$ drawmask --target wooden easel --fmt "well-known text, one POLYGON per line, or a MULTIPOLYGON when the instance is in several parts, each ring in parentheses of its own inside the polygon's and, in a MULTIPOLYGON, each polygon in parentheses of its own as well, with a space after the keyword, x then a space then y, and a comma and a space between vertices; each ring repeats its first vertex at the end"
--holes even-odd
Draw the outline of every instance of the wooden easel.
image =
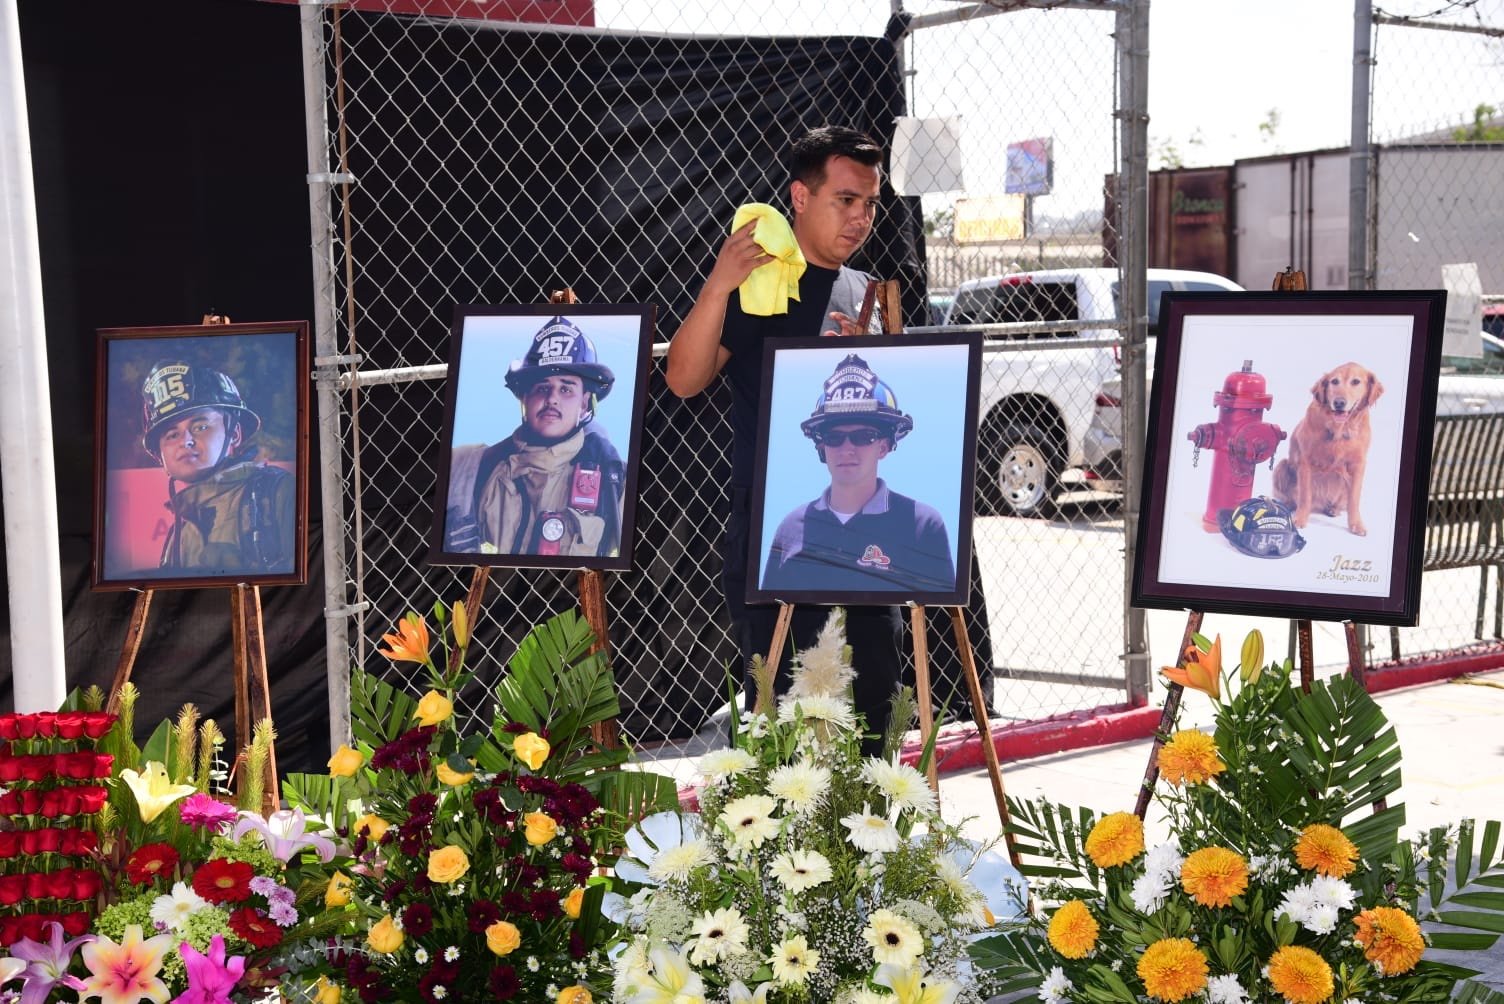
MULTIPOLYGON (((1145 817, 1159 773, 1158 756, 1166 735, 1176 719, 1184 688, 1180 684, 1171 682, 1168 688, 1163 712, 1152 743, 1148 762, 1136 801, 1135 813, 1141 820, 1145 817)), ((1299 677, 1302 693, 1309 694, 1314 681, 1312 622, 1309 618, 1292 620, 1295 631, 1299 677)), ((1343 621, 1348 658, 1348 673, 1361 685, 1365 684, 1366 670, 1355 622, 1343 621)), ((1290 267, 1275 275, 1272 286, 1274 291, 1299 292, 1308 289, 1305 273, 1290 267)), ((1183 665, 1193 635, 1200 632, 1203 616, 1200 611, 1188 611, 1187 623, 1178 651, 1177 666, 1183 665)), ((1382 799, 1375 804, 1375 811, 1381 811, 1386 803, 1382 799)))
MULTIPOLYGON (((1010 829, 1010 818, 998 755, 992 738, 986 700, 976 667, 974 650, 967 632, 964 607, 957 606, 948 608, 976 723, 982 743, 999 819, 1012 864, 1017 868, 1021 863, 1010 829)), ((914 648, 915 679, 921 742, 927 746, 934 729, 927 628, 926 606, 910 603, 909 607, 910 625, 914 648)), ((869 281, 857 323, 858 332, 866 333, 874 306, 879 308, 884 334, 897 334, 902 332, 900 295, 897 280, 869 281)), ((780 601, 766 663, 769 679, 775 677, 787 641, 794 608, 793 604, 780 601)), ((932 756, 928 764, 927 775, 930 787, 938 796, 939 788, 938 767, 932 756)))
MULTIPOLYGON (((258 586, 237 583, 231 589, 233 673, 235 700, 236 738, 243 750, 250 743, 255 725, 262 720, 272 720, 261 602, 258 586)), ((109 694, 107 709, 118 713, 121 688, 130 680, 139 651, 155 590, 146 589, 138 591, 109 694)), ((280 803, 274 739, 269 748, 263 787, 263 812, 273 811, 280 803)), ((230 318, 217 314, 205 314, 203 325, 229 324, 230 318)), ((242 771, 238 782, 243 786, 247 780, 242 771)), ((240 765, 240 753, 235 762, 240 765)))
MULTIPOLYGON (((598 569, 583 568, 579 570, 578 591, 581 610, 595 637, 590 653, 603 652, 609 664, 610 658, 609 635, 603 576, 598 569)), ((490 572, 489 566, 476 566, 466 598, 466 610, 475 616, 481 608, 490 572)), ((620 735, 618 719, 611 718, 591 726, 592 739, 601 746, 612 749, 620 747, 620 735)), ((552 304, 575 304, 580 302, 571 287, 549 292, 548 302, 552 304)), ((457 650, 451 654, 451 669, 458 660, 459 654, 457 650)))

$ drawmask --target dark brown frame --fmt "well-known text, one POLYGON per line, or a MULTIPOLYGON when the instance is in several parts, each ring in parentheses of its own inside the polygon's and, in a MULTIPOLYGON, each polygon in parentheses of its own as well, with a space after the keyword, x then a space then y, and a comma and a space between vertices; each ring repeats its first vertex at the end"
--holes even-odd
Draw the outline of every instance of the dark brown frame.
POLYGON ((309 339, 307 321, 98 329, 95 389, 95 443, 93 589, 104 590, 192 588, 302 584, 307 582, 309 339), (152 459, 140 444, 145 425, 141 400, 141 379, 154 362, 170 358, 218 368, 236 382, 245 404, 263 420, 256 437, 272 434, 291 441, 294 457, 267 457, 281 467, 291 460, 290 475, 295 479, 294 528, 290 571, 254 573, 231 569, 205 574, 113 567, 108 531, 117 516, 127 520, 128 514, 117 514, 109 494, 110 473, 152 467, 152 459), (267 353, 282 353, 265 379, 247 379, 245 359, 252 356, 264 368, 267 353), (111 459, 132 455, 139 461, 132 467, 111 464, 111 459), (293 406, 289 425, 285 405, 293 406))
MULTIPOLYGON (((1426 504, 1441 352, 1446 293, 1438 291, 1164 293, 1149 413, 1147 443, 1131 598, 1134 606, 1413 626, 1419 615, 1426 504), (1176 423, 1176 400, 1189 393, 1209 424, 1219 417, 1210 395, 1223 387, 1225 372, 1189 372, 1185 364, 1187 319, 1206 318, 1198 327, 1228 319, 1254 319, 1301 334, 1302 350, 1285 359, 1269 358, 1274 349, 1244 338, 1236 347, 1217 342, 1219 352, 1265 356, 1260 374, 1273 366, 1292 373, 1304 362, 1312 370, 1322 330, 1337 331, 1352 318, 1386 319, 1395 330, 1408 330, 1408 345, 1394 345, 1389 351, 1404 358, 1405 364, 1383 378, 1390 396, 1400 383, 1405 391, 1401 440, 1387 448, 1398 456, 1392 525, 1368 525, 1366 537, 1346 537, 1323 524, 1322 549, 1307 556, 1331 563, 1327 579, 1290 581, 1285 587, 1229 586, 1222 582, 1165 581, 1166 526, 1171 464, 1183 472, 1192 445, 1186 441, 1190 422, 1176 423), (1363 570, 1388 576, 1371 580, 1384 589, 1382 595, 1346 595, 1342 550, 1353 550, 1362 541, 1388 539, 1390 565, 1363 570)), ((1199 548, 1206 562, 1239 561, 1309 572, 1310 565, 1243 555, 1225 543, 1223 536, 1180 525, 1187 499, 1177 499, 1175 532, 1183 535, 1174 546, 1199 548)), ((1312 398, 1303 381, 1285 380, 1278 390, 1270 383, 1277 407, 1286 396, 1283 411, 1269 410, 1266 421, 1304 413, 1312 398)), ((1254 476, 1254 495, 1261 479, 1270 479, 1267 463, 1254 476)), ((1287 456, 1288 439, 1278 446, 1272 462, 1287 456)), ((1290 436, 1298 420, 1291 417, 1280 426, 1290 436)), ((1198 337, 1216 339, 1226 334, 1203 330, 1198 337)), ((1312 548, 1315 536, 1309 526, 1303 533, 1312 548)), ((1364 334, 1354 326, 1347 338, 1355 340, 1364 334)), ((1317 366, 1310 376, 1317 381, 1325 371, 1317 366)), ((1378 486, 1364 485, 1365 499, 1378 486)), ((1203 454, 1201 466, 1212 466, 1203 454)))

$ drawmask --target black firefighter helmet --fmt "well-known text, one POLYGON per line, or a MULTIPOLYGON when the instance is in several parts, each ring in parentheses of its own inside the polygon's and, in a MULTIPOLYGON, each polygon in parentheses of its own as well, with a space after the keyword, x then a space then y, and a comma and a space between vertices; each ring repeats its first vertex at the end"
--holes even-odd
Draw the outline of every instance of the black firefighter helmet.
POLYGON ((1306 540, 1296 529, 1291 509, 1279 500, 1264 496, 1249 498, 1232 509, 1221 509, 1218 514, 1221 531, 1234 548, 1246 555, 1263 558, 1283 558, 1299 552, 1306 545, 1306 540))
POLYGON ((610 368, 599 362, 594 343, 566 317, 554 316, 535 334, 529 349, 522 360, 514 360, 504 378, 506 385, 520 401, 534 384, 552 374, 561 373, 579 376, 590 399, 588 413, 581 419, 581 425, 593 418, 596 404, 608 395, 614 384, 614 374, 610 368))
POLYGON ((812 414, 800 424, 804 435, 814 441, 823 462, 824 456, 822 441, 824 430, 831 425, 854 423, 870 424, 884 431, 893 447, 914 428, 912 417, 902 412, 891 388, 877 376, 859 355, 850 352, 836 367, 832 374, 825 382, 812 414))
POLYGON ((162 460, 159 449, 161 436, 167 426, 193 413, 213 409, 221 410, 241 426, 243 442, 254 435, 261 423, 259 416, 247 407, 234 381, 224 373, 210 368, 178 361, 168 361, 155 364, 142 384, 144 422, 143 447, 158 463, 162 460))

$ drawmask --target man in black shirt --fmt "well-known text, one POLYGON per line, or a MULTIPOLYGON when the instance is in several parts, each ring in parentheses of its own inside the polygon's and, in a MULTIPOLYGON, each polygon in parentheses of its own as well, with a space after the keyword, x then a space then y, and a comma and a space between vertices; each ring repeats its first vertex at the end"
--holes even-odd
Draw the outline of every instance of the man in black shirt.
MULTIPOLYGON (((776 607, 744 604, 749 546, 749 514, 765 338, 858 334, 856 319, 868 277, 843 265, 871 234, 879 199, 882 151, 870 138, 849 128, 828 126, 811 131, 792 145, 789 198, 793 213, 792 232, 808 267, 799 280, 799 300, 789 300, 786 313, 758 316, 744 312, 738 288, 757 268, 774 260, 754 239, 756 221, 737 230, 725 240, 696 302, 671 341, 665 374, 670 389, 683 398, 702 392, 724 369, 730 387, 733 452, 730 510, 723 547, 723 589, 746 669, 753 654, 765 653, 772 638, 776 607)), ((845 625, 857 675, 854 687, 856 706, 879 736, 885 730, 890 710, 888 702, 900 680, 897 609, 889 607, 850 607, 845 625)), ((811 646, 828 613, 815 606, 796 607, 789 635, 791 645, 799 649, 811 646)), ((780 689, 786 687, 790 652, 780 659, 780 689)))

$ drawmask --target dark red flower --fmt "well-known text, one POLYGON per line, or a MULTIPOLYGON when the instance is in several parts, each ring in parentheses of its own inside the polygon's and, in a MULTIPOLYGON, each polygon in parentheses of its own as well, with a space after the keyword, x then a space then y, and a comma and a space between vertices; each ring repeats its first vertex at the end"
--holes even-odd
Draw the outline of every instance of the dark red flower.
POLYGON ((87 901, 93 899, 98 893, 102 885, 102 879, 98 872, 90 869, 77 868, 72 870, 72 882, 71 899, 79 901, 87 901))
POLYGON ((96 740, 104 736, 112 727, 117 719, 117 715, 103 711, 83 713, 83 728, 84 734, 88 739, 96 740))
POLYGON ((415 937, 423 937, 433 930, 433 913, 428 904, 421 902, 415 902, 408 905, 402 912, 402 927, 405 932, 415 937))
POLYGON ((244 907, 232 912, 228 921, 230 929, 244 940, 258 948, 267 948, 275 946, 281 942, 283 937, 281 929, 266 915, 254 908, 244 907))
POLYGON ((470 904, 467 910, 467 921, 468 929, 474 933, 484 933, 487 928, 501 919, 501 910, 496 904, 488 900, 478 900, 470 904))
MULTIPOLYGON (((160 876, 166 877, 171 875, 179 862, 179 854, 170 843, 155 843, 142 846, 132 853, 126 863, 126 877, 135 885, 148 885, 160 876)), ((200 895, 206 899, 210 898, 200 891, 200 895)))
POLYGON ((61 922, 65 932, 70 937, 77 937, 90 930, 92 919, 90 912, 77 911, 63 916, 61 922))
POLYGON ((24 875, 26 898, 33 900, 37 900, 51 896, 48 888, 47 875, 43 873, 32 872, 24 875))
POLYGON ((581 885, 585 884, 594 869, 592 861, 571 851, 563 855, 560 861, 560 867, 575 877, 577 883, 581 885))
POLYGON ((0 859, 8 859, 21 852, 21 834, 26 831, 5 830, 0 832, 0 859))
POLYGON ((72 873, 72 869, 61 869, 43 875, 43 884, 47 897, 54 899, 70 899, 74 887, 72 873))
POLYGON ((14 713, 0 714, 0 740, 10 741, 18 738, 18 715, 14 713))
POLYGON ((499 1000, 510 1000, 521 990, 521 985, 514 968, 508 965, 501 965, 492 969, 488 981, 488 988, 493 997, 499 1000))
POLYGON ((12 783, 21 779, 23 774, 23 758, 6 755, 0 758, 0 783, 12 783))
POLYGON ((195 891, 206 900, 213 903, 241 902, 250 895, 249 882, 254 876, 253 867, 248 863, 216 858, 206 862, 194 872, 192 883, 195 891))
POLYGON ((571 930, 569 935, 568 944, 568 950, 571 957, 575 959, 583 959, 587 953, 587 948, 584 939, 578 930, 571 930))
POLYGON ((530 907, 533 918, 540 922, 562 915, 559 892, 551 889, 540 889, 534 891, 531 897, 530 907))
POLYGON ((84 731, 84 714, 80 712, 59 712, 55 718, 55 724, 58 737, 69 740, 75 740, 81 737, 84 731))
POLYGON ((21 793, 13 791, 6 791, 0 798, 0 815, 15 815, 22 814, 22 804, 21 793))
POLYGON ((100 811, 108 797, 108 790, 100 786, 82 786, 71 790, 76 792, 79 800, 77 812, 84 814, 93 814, 100 811))
POLYGON ((0 877, 0 905, 11 906, 18 904, 26 895, 26 879, 24 875, 7 875, 0 877))
POLYGON ((12 738, 30 739, 38 735, 38 716, 34 714, 22 714, 16 716, 15 727, 15 734, 12 738))
POLYGON ((459 967, 457 963, 447 963, 441 959, 436 961, 419 981, 418 988, 424 1000, 430 1004, 435 1004, 453 996, 453 984, 459 979, 459 967), (434 992, 441 987, 446 991, 441 995, 434 992))

